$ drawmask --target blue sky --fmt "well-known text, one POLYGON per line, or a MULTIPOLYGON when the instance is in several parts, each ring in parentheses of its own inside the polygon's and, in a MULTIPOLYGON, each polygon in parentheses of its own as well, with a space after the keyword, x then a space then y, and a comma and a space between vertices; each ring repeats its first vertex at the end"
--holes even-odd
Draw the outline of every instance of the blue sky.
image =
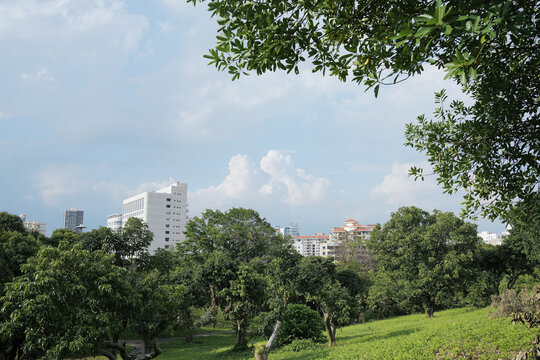
MULTIPOLYGON (((195 7, 181 0, 137 1, 95 0, 0 0, 0 173, 0 211, 26 213, 29 220, 47 222, 48 233, 61 226, 63 210, 73 207, 85 210, 85 225, 90 229, 104 225, 107 214, 120 211, 123 199, 143 191, 155 190, 174 181, 187 182, 191 217, 208 208, 226 209, 235 206, 252 207, 275 226, 298 222, 302 234, 328 231, 351 217, 363 224, 385 222, 400 205, 415 205, 427 210, 460 211, 461 196, 444 195, 433 178, 417 183, 406 176, 410 165, 426 165, 425 156, 403 146, 405 123, 414 122, 417 116, 434 112, 433 92, 446 88, 451 98, 463 98, 458 87, 442 79, 444 74, 428 67, 424 74, 398 85, 382 88, 377 99, 358 85, 312 73, 306 64, 299 75, 279 73, 245 77, 232 83, 229 75, 209 66, 203 56, 214 44, 216 25, 203 5, 195 7)), ((480 219, 479 230, 502 232, 504 225, 480 219)))

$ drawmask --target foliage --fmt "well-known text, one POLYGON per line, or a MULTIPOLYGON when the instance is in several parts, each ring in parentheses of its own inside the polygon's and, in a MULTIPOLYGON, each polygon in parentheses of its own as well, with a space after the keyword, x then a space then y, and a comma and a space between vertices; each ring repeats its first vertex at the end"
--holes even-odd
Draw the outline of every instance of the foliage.
POLYGON ((532 274, 535 268, 540 266, 540 235, 540 222, 533 222, 525 223, 517 222, 510 231, 510 235, 506 236, 501 247, 508 280, 507 287, 511 289, 519 277, 526 274, 532 274))
POLYGON ((210 307, 215 318, 219 306, 227 317, 235 322, 235 330, 237 334, 236 350, 247 347, 246 332, 249 320, 262 310, 267 298, 265 291, 266 282, 263 276, 265 267, 272 261, 272 254, 284 246, 284 239, 276 234, 271 225, 262 218, 254 210, 239 208, 233 208, 226 212, 207 210, 203 212, 201 217, 196 217, 189 222, 186 227, 186 241, 178 247, 178 251, 181 257, 189 261, 201 282, 199 285, 208 289, 209 296, 205 305, 210 307))
POLYGON ((513 314, 512 323, 522 323, 529 327, 535 335, 532 341, 533 347, 524 353, 527 355, 521 358, 540 359, 540 286, 536 286, 528 297, 526 305, 523 310, 513 314))
POLYGON ((23 275, 6 286, 6 295, 1 299, 3 316, 7 316, 8 321, 2 325, 0 332, 4 338, 10 339, 12 351, 19 349, 19 356, 37 356, 51 359, 62 358, 68 355, 78 355, 97 354, 105 348, 105 344, 120 327, 123 316, 130 313, 133 305, 132 290, 126 280, 126 271, 115 266, 112 257, 99 252, 88 252, 79 245, 71 245, 63 241, 58 248, 48 247, 41 248, 36 256, 23 266, 23 275))
POLYGON ((492 307, 496 310, 489 313, 490 317, 496 318, 503 317, 508 317, 520 313, 533 313, 539 304, 535 304, 534 300, 537 292, 540 292, 540 284, 531 290, 527 288, 517 291, 509 289, 504 292, 499 296, 492 296, 492 307))
POLYGON ((225 303, 227 304, 223 310, 226 318, 235 321, 235 330, 237 334, 237 342, 234 348, 235 351, 242 351, 247 349, 247 338, 246 338, 249 322, 253 317, 264 309, 265 301, 266 282, 262 276, 251 266, 247 264, 241 264, 236 275, 236 279, 231 281, 230 286, 222 290, 225 303))
POLYGON ((415 312, 422 311, 421 307, 411 302, 409 293, 411 293, 410 284, 407 280, 401 278, 396 274, 384 271, 375 272, 372 279, 373 283, 369 290, 367 301, 367 305, 369 309, 375 312, 378 319, 382 319, 390 316, 415 312))
POLYGON ((356 303, 353 297, 350 296, 348 290, 343 287, 336 279, 336 269, 332 258, 308 257, 304 257, 299 265, 298 281, 297 285, 299 290, 305 298, 308 304, 313 304, 322 317, 327 333, 329 346, 335 346, 335 336, 337 328, 350 323, 356 303))
POLYGON ((148 272, 139 272, 137 281, 135 285, 135 292, 139 298, 139 305, 134 313, 130 323, 132 328, 142 337, 145 347, 145 353, 149 353, 152 349, 151 345, 157 343, 157 339, 164 330, 180 321, 186 312, 189 305, 185 302, 184 289, 182 284, 168 284, 158 270, 153 270, 148 272))
POLYGON ((3 285, 18 276, 22 274, 21 267, 31 257, 37 253, 40 244, 33 234, 28 234, 15 231, 2 231, 0 234, 0 297, 3 293, 3 285))
POLYGON ((314 349, 315 348, 320 347, 320 341, 318 341, 311 339, 307 339, 299 338, 291 341, 291 343, 285 346, 283 350, 285 351, 300 352, 306 352, 314 349))
POLYGON ((79 241, 81 234, 75 232, 69 229, 55 229, 52 234, 51 237, 45 240, 45 245, 48 245, 56 247, 63 241, 74 244, 79 241))
POLYGON ((335 251, 335 260, 340 264, 356 264, 362 271, 366 272, 374 269, 376 264, 373 255, 370 253, 365 244, 366 238, 354 232, 346 232, 342 233, 337 233, 336 239, 339 243, 335 251))
MULTIPOLYGON (((538 3, 526 0, 504 0, 467 2, 452 0, 422 1, 336 1, 312 1, 274 0, 259 2, 236 0, 208 0, 208 8, 219 24, 216 47, 204 56, 220 70, 227 70, 234 80, 251 71, 259 74, 278 70, 299 73, 299 63, 311 60, 313 72, 327 72, 344 81, 349 78, 374 90, 376 97, 381 86, 395 84, 423 71, 428 63, 446 71, 446 77, 460 84, 473 101, 471 107, 457 101, 448 109, 437 110, 434 122, 421 117, 416 125, 408 124, 406 133, 407 145, 426 153, 439 182, 449 193, 465 188, 464 214, 475 215, 479 210, 484 216, 509 218, 511 209, 517 204, 523 209, 522 215, 529 216, 532 210, 538 217, 539 187, 540 134, 538 104, 540 94, 538 25, 537 21, 538 3)), ((410 172, 417 177, 423 177, 422 169, 414 168, 410 172)))
POLYGON ((423 307, 427 314, 431 317, 437 306, 448 306, 448 300, 474 275, 471 265, 475 251, 479 244, 475 225, 463 221, 451 213, 443 213, 435 210, 432 215, 416 207, 402 207, 391 215, 391 219, 382 227, 378 225, 372 233, 371 237, 367 244, 369 249, 375 255, 380 271, 388 273, 391 278, 407 282, 407 296, 411 303, 423 307))
POLYGON ((4 211, 5 212, 0 212, 0 233, 6 231, 13 231, 21 233, 26 233, 22 219, 16 215, 10 214, 4 211))
POLYGON ((83 247, 89 251, 105 250, 109 253, 114 253, 115 247, 122 243, 120 236, 120 232, 116 232, 111 229, 107 227, 100 227, 97 229, 93 229, 87 232, 81 234, 78 240, 83 246, 83 247))
POLYGON ((299 304, 289 304, 289 305, 283 315, 283 322, 278 336, 276 341, 276 345, 279 346, 290 344, 296 340, 310 340, 316 342, 320 342, 324 340, 323 332, 324 330, 324 326, 318 313, 305 305, 299 304))
POLYGON ((121 234, 119 238, 113 236, 109 238, 113 241, 104 243, 105 247, 104 250, 110 253, 114 253, 119 261, 121 259, 126 260, 140 257, 146 255, 149 247, 153 239, 153 233, 148 229, 148 225, 140 219, 132 216, 121 229, 121 234))

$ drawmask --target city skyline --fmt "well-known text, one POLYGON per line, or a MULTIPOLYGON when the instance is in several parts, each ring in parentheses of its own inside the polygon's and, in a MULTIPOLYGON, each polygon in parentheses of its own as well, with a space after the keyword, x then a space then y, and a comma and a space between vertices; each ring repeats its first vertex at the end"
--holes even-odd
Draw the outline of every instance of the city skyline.
MULTIPOLYGON (((433 177, 418 183, 407 177, 407 169, 414 165, 427 166, 425 155, 403 146, 405 125, 421 114, 431 115, 435 106, 433 93, 445 87, 451 99, 464 98, 458 87, 443 79, 444 74, 428 67, 422 76, 412 78, 401 84, 382 88, 377 99, 363 88, 302 68, 299 76, 281 73, 247 76, 233 82, 228 74, 208 65, 203 56, 215 43, 215 24, 203 6, 194 7, 181 1, 163 0, 151 4, 144 1, 23 1, 5 1, 0 6, 0 41, 3 50, 0 90, 0 171, 5 174, 0 181, 0 202, 4 210, 14 214, 26 213, 33 220, 47 223, 48 234, 61 226, 61 211, 74 207, 84 209, 86 230, 105 225, 107 215, 118 212, 121 200, 140 193, 165 187, 174 180, 189 184, 190 216, 196 216, 205 209, 254 208, 273 225, 286 225, 291 221, 298 222, 302 234, 326 232, 350 217, 363 224, 384 223, 399 206, 415 205, 425 209, 459 212, 461 195, 445 196, 433 177)), ((503 232, 504 224, 480 220, 478 231, 503 232)))

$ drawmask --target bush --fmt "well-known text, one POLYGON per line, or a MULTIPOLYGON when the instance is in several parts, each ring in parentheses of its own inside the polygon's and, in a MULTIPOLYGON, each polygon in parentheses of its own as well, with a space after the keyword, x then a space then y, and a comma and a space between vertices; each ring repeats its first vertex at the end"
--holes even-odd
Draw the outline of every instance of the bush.
POLYGON ((507 290, 500 296, 492 295, 492 306, 496 311, 490 311, 489 315, 493 318, 502 317, 508 317, 514 314, 523 313, 529 313, 534 312, 533 306, 535 302, 530 300, 534 297, 534 293, 539 291, 540 286, 536 286, 532 293, 527 287, 518 292, 514 290, 507 290))
POLYGON ((305 305, 295 304, 290 304, 284 314, 281 328, 276 341, 276 346, 281 346, 289 344, 298 339, 307 339, 315 342, 324 341, 323 330, 324 332, 324 326, 322 320, 317 312, 305 305))
POLYGON ((359 318, 359 322, 362 323, 371 321, 377 319, 377 313, 369 309, 360 314, 359 318))
POLYGON ((309 351, 313 351, 316 347, 320 347, 324 346, 319 343, 317 343, 310 339, 295 339, 289 344, 283 347, 284 352, 285 351, 302 352, 309 351))

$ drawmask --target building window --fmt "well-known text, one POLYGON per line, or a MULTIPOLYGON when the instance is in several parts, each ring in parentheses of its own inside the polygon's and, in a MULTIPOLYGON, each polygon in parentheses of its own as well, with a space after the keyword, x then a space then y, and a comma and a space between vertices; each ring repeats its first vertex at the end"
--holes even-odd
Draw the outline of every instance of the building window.
POLYGON ((166 228, 170 228, 168 227, 171 225, 167 224, 165 226, 166 228))
POLYGON ((170 215, 172 213, 170 211, 166 211, 166 215, 170 215))
POLYGON ((166 208, 170 208, 172 206, 168 204, 167 203, 166 208))
POLYGON ((169 202, 171 201, 171 198, 166 198, 166 201, 169 202))
POLYGON ((169 237, 165 237, 165 241, 169 242, 167 241, 169 241, 169 237))
POLYGON ((169 234, 170 232, 169 231, 165 231, 165 234, 169 234))
POLYGON ((165 245, 165 249, 169 249, 169 245, 165 245))

